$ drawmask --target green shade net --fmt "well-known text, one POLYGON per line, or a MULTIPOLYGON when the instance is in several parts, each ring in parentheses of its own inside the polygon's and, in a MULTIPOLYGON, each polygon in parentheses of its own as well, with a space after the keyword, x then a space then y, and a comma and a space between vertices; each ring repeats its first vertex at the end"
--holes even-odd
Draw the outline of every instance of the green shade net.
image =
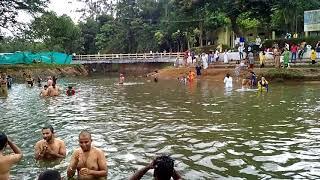
POLYGON ((42 52, 38 53, 26 52, 17 52, 13 53, 1 53, 0 56, 0 64, 29 64, 36 63, 55 64, 70 64, 72 60, 72 55, 64 54, 66 53, 52 52, 42 52))

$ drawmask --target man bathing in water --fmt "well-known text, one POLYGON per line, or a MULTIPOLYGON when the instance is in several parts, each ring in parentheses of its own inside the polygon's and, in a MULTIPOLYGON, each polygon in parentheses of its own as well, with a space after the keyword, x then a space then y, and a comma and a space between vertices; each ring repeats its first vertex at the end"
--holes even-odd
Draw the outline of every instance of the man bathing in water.
POLYGON ((119 84, 124 84, 125 78, 123 74, 120 74, 119 80, 119 84))
POLYGON ((30 85, 30 87, 33 87, 34 83, 34 80, 30 74, 28 74, 25 80, 26 80, 27 85, 30 85))
POLYGON ((2 74, 0 77, 0 96, 6 96, 8 95, 8 91, 7 84, 6 74, 2 74))
POLYGON ((107 164, 106 159, 104 153, 101 149, 91 146, 92 141, 90 133, 86 131, 82 131, 79 135, 79 142, 80 148, 76 149, 73 153, 67 170, 67 174, 68 178, 72 178, 77 170, 78 178, 79 179, 81 180, 106 179, 108 172, 107 164))
POLYGON ((2 132, 0 132, 0 180, 8 180, 10 175, 10 171, 11 167, 19 162, 22 158, 22 152, 17 145, 16 145, 2 132), (8 155, 4 155, 4 151, 7 146, 8 144, 12 150, 14 153, 15 154, 8 155))
POLYGON ((48 96, 48 86, 46 85, 43 86, 45 87, 41 90, 40 95, 41 96, 43 97, 48 96))
POLYGON ((53 85, 53 81, 51 76, 49 76, 47 82, 48 87, 53 85))
POLYGON ((65 143, 61 140, 57 138, 55 138, 53 126, 49 126, 47 127, 42 128, 42 132, 43 140, 38 141, 35 146, 35 159, 40 160, 55 160, 60 158, 64 158, 66 155, 66 150, 65 143))
POLYGON ((57 85, 56 84, 52 84, 52 86, 48 86, 48 96, 59 96, 59 89, 57 85))
POLYGON ((144 175, 146 173, 151 169, 154 169, 154 173, 153 175, 155 180, 171 180, 169 179, 173 178, 173 180, 180 180, 182 179, 180 175, 175 171, 174 166, 174 161, 171 157, 163 155, 154 159, 150 164, 139 170, 130 177, 129 180, 140 180, 144 175))

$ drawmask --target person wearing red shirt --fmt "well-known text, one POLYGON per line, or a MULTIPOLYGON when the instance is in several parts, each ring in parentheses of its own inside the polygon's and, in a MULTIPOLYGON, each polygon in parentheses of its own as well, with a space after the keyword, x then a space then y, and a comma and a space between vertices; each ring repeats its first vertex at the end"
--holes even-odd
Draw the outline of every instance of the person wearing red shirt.
POLYGON ((68 86, 68 90, 67 88, 66 94, 67 96, 71 96, 75 95, 75 91, 73 87, 72 86, 68 86))
POLYGON ((296 44, 293 44, 291 47, 291 51, 292 57, 291 58, 291 62, 295 62, 297 57, 298 47, 296 44))

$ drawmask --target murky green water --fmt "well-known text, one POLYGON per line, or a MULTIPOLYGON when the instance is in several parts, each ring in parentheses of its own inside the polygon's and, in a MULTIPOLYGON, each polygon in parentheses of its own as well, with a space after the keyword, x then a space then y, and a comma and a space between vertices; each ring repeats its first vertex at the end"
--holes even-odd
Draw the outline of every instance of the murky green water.
MULTIPOLYGON (((135 170, 151 160, 154 155, 164 153, 171 154, 176 160, 176 166, 185 179, 248 179, 297 178, 320 179, 320 164, 319 160, 320 150, 320 83, 286 84, 271 85, 271 93, 259 95, 255 92, 225 92, 222 83, 215 83, 208 81, 202 81, 190 86, 186 86, 173 81, 148 82, 143 79, 130 79, 131 84, 123 86, 114 85, 116 78, 89 78, 87 79, 69 79, 59 80, 62 85, 68 82, 77 82, 77 95, 73 97, 62 96, 55 98, 39 98, 39 88, 28 88, 23 84, 15 84, 6 99, 0 99, 0 129, 8 133, 23 150, 25 154, 23 161, 12 171, 13 179, 34 179, 45 167, 38 164, 33 160, 33 146, 41 137, 41 128, 46 122, 51 124, 56 128, 57 136, 66 142, 68 153, 67 158, 60 164, 53 167, 64 174, 73 149, 77 147, 77 138, 80 130, 87 129, 93 133, 94 145, 103 149, 108 156, 109 179, 125 179, 135 170)), ((150 179, 151 174, 147 175, 145 179, 150 179)))

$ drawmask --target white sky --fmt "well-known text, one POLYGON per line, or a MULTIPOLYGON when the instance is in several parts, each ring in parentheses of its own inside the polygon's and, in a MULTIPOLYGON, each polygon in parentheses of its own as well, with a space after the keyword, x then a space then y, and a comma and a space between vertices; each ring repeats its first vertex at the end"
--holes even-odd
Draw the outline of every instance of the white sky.
POLYGON ((69 16, 73 19, 74 22, 78 22, 81 16, 81 13, 75 11, 78 9, 82 9, 80 8, 84 7, 83 3, 79 2, 76 0, 51 0, 50 4, 48 6, 48 10, 51 10, 57 13, 57 15, 61 16, 61 15, 65 14, 69 16))
MULTIPOLYGON (((71 17, 74 22, 77 23, 79 20, 81 16, 81 13, 77 12, 76 11, 84 7, 83 3, 79 2, 76 0, 50 0, 50 2, 48 5, 47 10, 56 12, 58 16, 65 14, 71 17)), ((27 23, 31 22, 32 18, 30 15, 24 12, 20 12, 19 14, 18 21, 27 23)))
MULTIPOLYGON (((71 17, 74 22, 76 23, 80 20, 82 13, 76 11, 78 10, 85 7, 84 3, 80 2, 77 0, 50 0, 50 2, 48 5, 47 10, 56 12, 58 16, 65 14, 71 17)), ((18 18, 17 17, 18 22, 26 23, 30 23, 32 19, 32 16, 31 16, 25 12, 20 12, 18 18)), ((14 28, 2 29, 1 27, 0 31, 6 35, 11 36, 13 35, 14 28)))

